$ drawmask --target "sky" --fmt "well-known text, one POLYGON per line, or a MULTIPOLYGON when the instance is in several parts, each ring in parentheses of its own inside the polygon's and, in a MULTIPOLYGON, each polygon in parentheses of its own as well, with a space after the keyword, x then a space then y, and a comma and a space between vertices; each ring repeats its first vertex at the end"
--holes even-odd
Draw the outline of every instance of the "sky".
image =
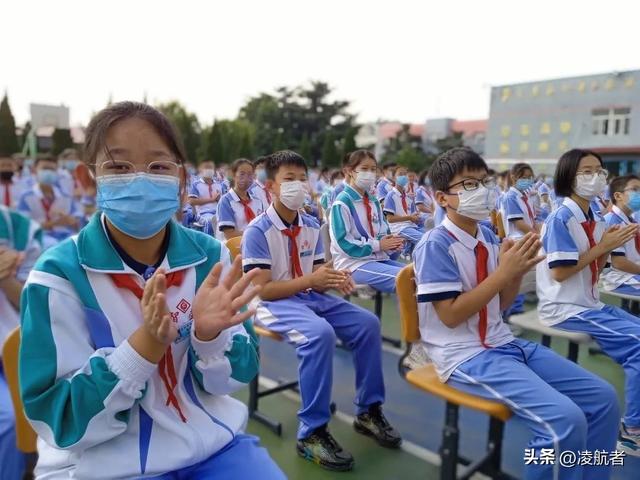
POLYGON ((616 0, 445 1, 441 0, 273 0, 154 0, 66 1, 3 0, 0 4, 0 89, 6 90, 18 125, 29 119, 29 102, 69 105, 72 125, 83 124, 110 100, 143 100, 145 93, 150 104, 178 99, 205 124, 211 124, 214 118, 233 118, 249 97, 282 85, 293 86, 314 80, 327 81, 335 90, 335 98, 350 100, 360 122, 382 119, 421 123, 433 117, 472 119, 488 117, 490 88, 495 85, 640 68, 638 23, 640 2, 616 0))

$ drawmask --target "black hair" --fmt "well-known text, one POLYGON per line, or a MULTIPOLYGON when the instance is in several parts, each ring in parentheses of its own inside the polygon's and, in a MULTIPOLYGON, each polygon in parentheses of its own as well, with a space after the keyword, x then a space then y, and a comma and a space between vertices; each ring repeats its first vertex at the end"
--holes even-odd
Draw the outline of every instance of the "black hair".
POLYGON ((593 156, 599 160, 601 166, 604 166, 602 159, 598 154, 590 150, 580 149, 571 149, 563 154, 560 158, 557 164, 554 176, 554 189, 557 196, 566 197, 570 197, 573 193, 573 187, 576 175, 581 159, 588 156, 593 156))
POLYGON ((483 158, 469 147, 455 147, 441 154, 434 162, 429 171, 429 177, 433 186, 434 190, 446 192, 449 190, 449 185, 454 177, 459 174, 466 168, 469 170, 489 170, 487 165, 483 158))
POLYGON ((512 166, 510 172, 510 174, 514 180, 516 180, 520 178, 524 175, 525 171, 528 170, 533 174, 533 170, 531 166, 527 163, 521 162, 522 163, 517 163, 512 166))
POLYGON ((377 161, 375 155, 371 151, 364 149, 359 149, 352 152, 346 154, 343 159, 343 168, 354 169, 363 161, 368 158, 370 158, 375 162, 377 167, 377 161))
POLYGON ((392 161, 388 161, 383 163, 382 168, 384 170, 391 168, 391 169, 395 169, 398 165, 396 162, 392 161))
POLYGON ((45 161, 53 162, 57 164, 58 163, 58 159, 57 157, 50 154, 41 154, 36 157, 34 164, 34 166, 37 166, 40 162, 45 161))
POLYGON ((627 186, 630 181, 635 180, 640 180, 638 176, 631 174, 632 175, 621 176, 615 177, 611 182, 609 186, 610 198, 613 204, 617 204, 614 194, 618 192, 623 192, 627 186))
POLYGON ((420 186, 425 186, 426 184, 426 179, 429 173, 429 171, 430 170, 426 169, 419 173, 419 175, 418 182, 420 186))
POLYGON ((333 172, 330 177, 330 181, 332 182, 335 180, 339 178, 344 178, 344 175, 342 171, 341 170, 337 170, 333 172))
POLYGON ((260 166, 265 164, 267 157, 265 156, 259 156, 253 163, 254 169, 260 166))
POLYGON ((272 153, 266 157, 265 166, 267 178, 271 180, 275 180, 275 177, 281 166, 295 166, 303 168, 307 173, 308 168, 304 158, 297 153, 290 150, 282 150, 272 153))

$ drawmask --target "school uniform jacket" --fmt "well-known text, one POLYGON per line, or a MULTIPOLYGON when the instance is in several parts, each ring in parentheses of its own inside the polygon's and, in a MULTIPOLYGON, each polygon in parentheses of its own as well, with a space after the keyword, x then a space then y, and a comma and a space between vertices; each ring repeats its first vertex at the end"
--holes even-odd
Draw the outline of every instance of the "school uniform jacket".
MULTIPOLYGON (((616 269, 613 266, 604 272, 603 277, 603 285, 606 290, 611 291, 623 285, 640 287, 640 275, 636 275, 616 269)), ((623 256, 628 260, 640 266, 640 252, 638 249, 640 242, 636 242, 636 238, 633 238, 610 253, 613 256, 623 256)), ((607 227, 611 227, 615 225, 622 227, 629 225, 635 222, 630 218, 617 206, 613 205, 611 211, 604 216, 607 227)), ((636 236, 640 235, 636 232, 636 236)))
POLYGON ((20 354, 21 393, 27 417, 39 436, 38 478, 126 479, 151 476, 185 467, 206 459, 229 443, 246 426, 247 407, 227 395, 248 383, 257 373, 258 363, 255 338, 242 325, 225 330, 213 341, 203 342, 195 338, 191 311, 195 293, 215 263, 229 264, 229 251, 213 238, 170 222, 170 239, 167 253, 161 265, 169 274, 184 275, 181 284, 167 289, 167 304, 180 335, 171 346, 171 357, 157 365, 146 361, 126 340, 142 323, 140 301, 130 290, 115 286, 112 274, 126 274, 142 287, 144 279, 122 261, 106 235, 103 216, 96 214, 84 230, 44 253, 29 276, 22 298, 22 340, 20 354), (172 390, 179 408, 167 403, 172 390))
MULTIPOLYGON (((42 232, 38 223, 15 211, 0 205, 0 246, 21 252, 24 256, 16 273, 16 279, 24 283, 42 250, 42 232)), ((19 325, 19 315, 2 290, 0 290, 0 357, 1 355, 1 347, 10 332, 19 325)))
POLYGON ((389 227, 385 219, 379 202, 371 193, 365 192, 370 202, 372 213, 373 236, 369 229, 366 209, 361 195, 348 184, 336 198, 331 208, 330 222, 331 252, 335 268, 340 270, 344 269, 352 272, 368 262, 389 260, 389 256, 380 248, 380 239, 390 233, 389 227))

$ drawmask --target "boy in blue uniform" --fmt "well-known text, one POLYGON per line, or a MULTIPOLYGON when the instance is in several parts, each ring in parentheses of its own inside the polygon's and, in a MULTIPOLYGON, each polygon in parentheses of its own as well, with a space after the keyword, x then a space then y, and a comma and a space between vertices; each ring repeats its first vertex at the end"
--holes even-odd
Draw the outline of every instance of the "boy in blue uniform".
POLYGON ((295 347, 299 360, 299 377, 302 406, 298 413, 300 422, 297 447, 298 454, 330 470, 350 470, 353 466, 353 457, 339 446, 326 428, 330 418, 330 400, 332 384, 332 360, 337 335, 353 353, 356 373, 356 395, 357 417, 354 423, 356 431, 371 436, 383 447, 397 448, 402 440, 385 418, 381 409, 385 396, 381 360, 381 339, 380 324, 375 315, 340 298, 324 293, 332 287, 346 294, 353 290, 354 284, 347 272, 335 270, 329 265, 323 265, 325 256, 318 221, 302 212, 307 182, 307 167, 303 158, 292 151, 281 151, 268 156, 266 163, 267 185, 273 193, 274 203, 246 228, 242 242, 243 270, 261 269, 253 283, 263 286, 257 306, 256 322, 282 335, 295 347))
POLYGON ((381 204, 383 204, 388 193, 395 186, 393 181, 397 164, 393 162, 389 162, 384 164, 382 169, 383 173, 383 177, 379 181, 376 188, 376 197, 381 204))
MULTIPOLYGON (((543 346, 513 337, 500 313, 517 294, 522 276, 544 258, 536 255, 540 245, 538 234, 529 233, 516 242, 506 239, 501 248, 495 233, 480 223, 493 209, 495 180, 488 176, 488 169, 483 159, 469 148, 454 148, 440 156, 432 166, 430 173, 438 204, 448 211, 443 223, 426 234, 416 247, 414 254, 421 336, 441 380, 461 390, 508 405, 533 433, 528 446, 538 455, 544 449, 551 449, 556 456, 565 450, 614 450, 619 410, 615 392, 609 384, 543 346)), ((606 479, 610 473, 610 466, 562 468, 557 460, 553 464, 525 466, 526 479, 606 479)))
MULTIPOLYGON (((606 290, 624 294, 640 296, 640 233, 636 232, 635 236, 620 247, 611 252, 611 268, 603 274, 603 283, 606 290)), ((605 215, 607 226, 611 227, 615 225, 624 226, 635 223, 632 214, 640 210, 640 178, 634 175, 616 177, 611 183, 609 188, 612 205, 610 212, 605 215)))
POLYGON ((424 233, 422 226, 423 222, 421 216, 416 207, 415 200, 415 196, 409 196, 407 189, 409 183, 409 179, 406 167, 401 166, 396 169, 395 186, 389 190, 384 202, 384 213, 392 233, 403 237, 407 242, 405 251, 409 252, 421 238, 424 233))
POLYGON ((625 374, 626 413, 620 426, 619 448, 631 455, 640 456, 640 320, 621 309, 601 302, 599 298, 598 277, 605 267, 611 253, 633 239, 639 229, 636 224, 607 226, 604 220, 595 209, 593 200, 606 189, 608 172, 603 168, 603 161, 596 153, 587 150, 573 149, 562 155, 557 164, 554 183, 557 196, 564 197, 562 205, 548 216, 542 231, 543 248, 548 260, 537 266, 536 276, 539 301, 538 308, 540 320, 547 325, 564 330, 587 333, 597 342, 604 352, 623 367, 625 374))

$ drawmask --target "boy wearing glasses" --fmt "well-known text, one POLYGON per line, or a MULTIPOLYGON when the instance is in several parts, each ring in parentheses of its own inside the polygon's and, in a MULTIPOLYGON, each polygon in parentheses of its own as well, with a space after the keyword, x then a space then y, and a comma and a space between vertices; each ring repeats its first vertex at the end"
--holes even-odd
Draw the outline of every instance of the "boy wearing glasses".
MULTIPOLYGON (((606 290, 624 294, 640 296, 640 235, 636 232, 635 236, 620 247, 611 252, 611 268, 603 276, 604 286, 606 290)), ((611 211, 604 216, 608 227, 630 225, 635 223, 632 215, 640 210, 640 178, 634 175, 628 175, 615 178, 611 183, 609 188, 612 205, 611 211)))
MULTIPOLYGON (((538 457, 543 449, 553 450, 557 456, 563 450, 612 450, 615 444, 618 415, 616 393, 610 385, 549 349, 536 343, 514 338, 501 316, 501 311, 512 302, 519 289, 522 276, 545 258, 537 255, 540 245, 539 236, 531 231, 516 242, 507 238, 500 247, 496 234, 479 222, 487 217, 495 202, 495 178, 489 177, 487 165, 481 157, 468 148, 455 148, 442 154, 431 167, 430 175, 438 205, 446 210, 446 216, 441 225, 428 232, 417 245, 414 254, 414 263, 421 336, 441 380, 458 389, 508 405, 532 432, 528 446, 538 457)), ((564 470, 556 460, 555 464, 527 464, 523 477, 531 479, 568 478, 582 478, 586 468, 596 468, 600 478, 608 478, 610 467, 576 467, 564 470)))
POLYGON ((625 372, 626 410, 620 430, 618 448, 632 455, 640 456, 640 320, 619 308, 602 303, 599 299, 598 278, 605 266, 611 253, 633 240, 637 232, 637 224, 615 225, 608 228, 604 220, 595 210, 593 200, 605 190, 608 173, 603 167, 603 162, 597 154, 587 150, 573 149, 562 155, 556 167, 555 180, 556 193, 564 198, 563 204, 548 217, 542 229, 543 252, 547 255, 546 262, 538 264, 536 273, 539 317, 545 324, 564 330, 587 333, 595 340, 605 353, 622 366, 625 372))

